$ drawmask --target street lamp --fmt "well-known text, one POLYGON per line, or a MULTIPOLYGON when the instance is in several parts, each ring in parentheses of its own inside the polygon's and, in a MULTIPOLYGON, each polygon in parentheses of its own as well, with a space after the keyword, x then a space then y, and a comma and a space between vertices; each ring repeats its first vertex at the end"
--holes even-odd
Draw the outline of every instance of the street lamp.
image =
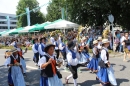
POLYGON ((113 36, 113 52, 114 50, 114 32, 113 27, 114 17, 111 13, 108 17, 108 18, 111 23, 113 36))

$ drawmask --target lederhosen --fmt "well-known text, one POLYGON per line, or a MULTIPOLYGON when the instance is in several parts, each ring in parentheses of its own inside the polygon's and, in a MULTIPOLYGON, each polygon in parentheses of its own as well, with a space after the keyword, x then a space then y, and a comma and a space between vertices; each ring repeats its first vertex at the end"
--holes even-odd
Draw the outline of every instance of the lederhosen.
MULTIPOLYGON (((78 64, 74 66, 69 64, 68 62, 68 67, 73 76, 73 79, 77 79, 78 77, 77 71, 78 65, 78 64)), ((77 57, 76 56, 76 53, 72 52, 74 51, 69 51, 72 53, 72 57, 77 57), (75 53, 75 56, 74 55, 75 53)))
MULTIPOLYGON (((53 77, 53 73, 52 66, 51 64, 48 64, 45 69, 42 69, 41 72, 41 76, 46 77, 53 77)), ((59 71, 57 71, 56 66, 55 64, 55 68, 56 70, 55 70, 58 77, 58 78, 62 78, 62 76, 59 71)), ((50 57, 46 55, 44 55, 46 59, 46 61, 47 63, 50 57)), ((55 56, 54 59, 55 61, 55 56)))
MULTIPOLYGON (((99 62, 99 66, 102 68, 107 68, 108 66, 108 64, 107 63, 103 63, 105 62, 101 59, 99 62)), ((106 52, 107 60, 109 60, 109 55, 108 51, 103 48, 106 52)))

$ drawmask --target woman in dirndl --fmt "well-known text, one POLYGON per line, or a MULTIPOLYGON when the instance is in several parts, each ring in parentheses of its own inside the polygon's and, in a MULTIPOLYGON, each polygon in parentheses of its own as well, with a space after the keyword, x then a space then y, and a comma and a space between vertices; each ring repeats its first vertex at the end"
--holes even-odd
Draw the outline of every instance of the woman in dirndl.
POLYGON ((97 47, 98 46, 98 42, 99 41, 95 40, 93 42, 94 47, 93 50, 93 54, 92 58, 87 67, 89 69, 93 72, 91 73, 96 73, 98 69, 98 61, 99 55, 100 57, 99 51, 97 47))
POLYGON ((100 69, 99 69, 97 74, 97 78, 99 81, 101 86, 112 86, 110 85, 113 84, 115 86, 116 85, 116 81, 114 75, 114 73, 111 73, 111 76, 110 75, 109 72, 112 72, 112 67, 111 66, 109 60, 109 55, 107 47, 108 48, 109 47, 109 43, 111 43, 107 40, 109 39, 103 39, 102 42, 102 47, 103 45, 101 52, 101 56, 100 54, 101 60, 99 62, 100 69), (113 77, 113 81, 115 82, 111 83, 111 80, 113 77), (112 77, 111 78, 110 80, 110 78, 108 77, 112 77))
POLYGON ((11 54, 6 60, 4 64, 5 66, 9 67, 8 74, 8 85, 11 86, 25 86, 25 83, 23 75, 22 67, 19 55, 18 54, 17 49, 13 49, 9 51, 11 54))
POLYGON ((61 78, 61 74, 57 71, 56 66, 56 65, 60 66, 62 63, 57 64, 56 62, 56 58, 54 54, 55 46, 56 45, 51 44, 47 44, 49 45, 46 45, 44 49, 45 55, 39 60, 38 64, 40 67, 41 71, 40 86, 63 86, 63 85, 60 79, 61 78))

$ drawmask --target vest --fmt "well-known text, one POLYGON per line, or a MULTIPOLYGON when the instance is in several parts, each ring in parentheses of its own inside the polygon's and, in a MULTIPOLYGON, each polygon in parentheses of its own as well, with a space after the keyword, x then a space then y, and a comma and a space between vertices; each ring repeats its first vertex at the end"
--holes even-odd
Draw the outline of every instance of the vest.
MULTIPOLYGON (((11 54, 10 59, 10 64, 14 64, 14 60, 15 60, 11 54)), ((20 62, 20 57, 18 56, 17 60, 16 58, 17 62, 21 63, 20 62)), ((11 68, 10 66, 9 71, 11 74, 11 68)))
MULTIPOLYGON (((52 66, 51 64, 48 64, 45 69, 42 69, 41 72, 41 76, 46 77, 53 77, 53 73, 52 66)), ((47 55, 44 55, 46 59, 46 62, 48 62, 49 58, 47 55)), ((55 58, 54 59, 55 61, 55 58)), ((56 70, 56 67, 55 68, 56 70)))
POLYGON ((44 51, 44 47, 42 43, 41 46, 43 53, 44 51))
POLYGON ((56 47, 58 47, 58 43, 56 41, 56 47))
POLYGON ((40 45, 36 44, 34 45, 36 50, 38 51, 38 46, 40 45))
MULTIPOLYGON (((62 51, 61 49, 61 52, 66 52, 65 46, 62 51)), ((62 47, 66 45, 62 43, 62 47)))
POLYGON ((100 56, 99 51, 97 47, 95 47, 97 50, 98 54, 96 56, 93 52, 93 57, 95 58, 99 58, 100 56))
MULTIPOLYGON (((103 60, 101 59, 98 64, 101 68, 107 68, 108 66, 109 65, 105 64, 103 60)), ((108 61, 109 59, 109 55, 108 51, 107 51, 104 49, 106 52, 106 56, 108 61)))
POLYGON ((74 51, 70 50, 70 51, 72 54, 72 58, 75 59, 76 57, 76 53, 74 51))

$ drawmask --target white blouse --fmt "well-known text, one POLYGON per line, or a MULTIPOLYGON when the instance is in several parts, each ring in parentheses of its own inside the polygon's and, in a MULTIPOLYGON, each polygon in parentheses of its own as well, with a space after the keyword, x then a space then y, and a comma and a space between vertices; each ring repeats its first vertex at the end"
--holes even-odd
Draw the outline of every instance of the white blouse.
POLYGON ((101 59, 105 62, 103 63, 107 63, 108 62, 106 54, 108 52, 105 52, 109 50, 108 49, 103 47, 104 49, 101 50, 101 59))
MULTIPOLYGON (((42 68, 41 67, 43 63, 44 65, 47 61, 46 62, 46 57, 44 55, 43 57, 39 59, 38 66, 39 64, 41 70, 42 68)), ((44 54, 48 56, 53 59, 54 59, 55 55, 51 56, 46 53, 44 54)), ((56 59, 56 58, 55 57, 55 59, 56 59)))
POLYGON ((79 61, 77 60, 81 57, 80 56, 78 52, 76 52, 76 58, 74 59, 72 58, 72 54, 69 50, 69 52, 67 52, 67 58, 68 64, 73 65, 71 66, 76 66, 77 65, 79 61))
MULTIPOLYGON (((11 60, 11 59, 12 58, 8 57, 5 62, 4 64, 6 67, 9 63, 10 65, 11 60)), ((18 56, 18 54, 16 57, 17 60, 18 56)), ((20 64, 21 66, 21 62, 20 60, 20 64)))
MULTIPOLYGON (((39 45, 38 50, 40 54, 40 55, 44 55, 46 53, 42 51, 42 47, 43 46, 39 45)), ((42 43, 42 44, 45 48, 45 44, 42 43)))

